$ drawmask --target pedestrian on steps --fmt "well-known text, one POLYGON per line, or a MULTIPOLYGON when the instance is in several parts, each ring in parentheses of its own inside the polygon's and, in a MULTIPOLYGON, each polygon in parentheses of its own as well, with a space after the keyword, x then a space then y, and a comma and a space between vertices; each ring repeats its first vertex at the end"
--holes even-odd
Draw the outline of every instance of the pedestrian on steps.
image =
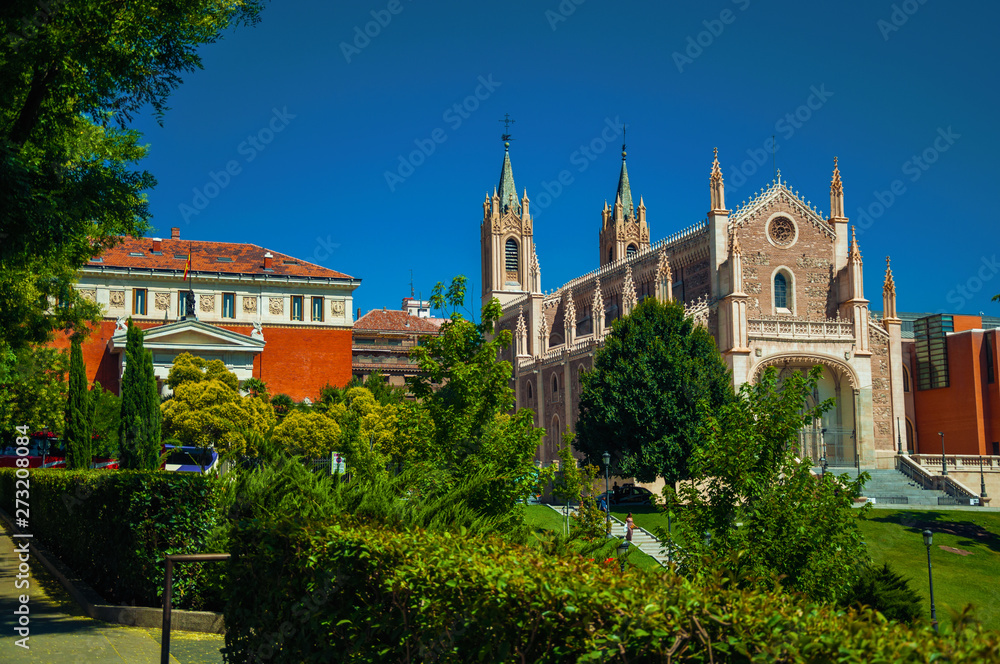
POLYGON ((632 540, 634 527, 634 523, 631 511, 629 512, 626 519, 626 540, 630 543, 632 540))

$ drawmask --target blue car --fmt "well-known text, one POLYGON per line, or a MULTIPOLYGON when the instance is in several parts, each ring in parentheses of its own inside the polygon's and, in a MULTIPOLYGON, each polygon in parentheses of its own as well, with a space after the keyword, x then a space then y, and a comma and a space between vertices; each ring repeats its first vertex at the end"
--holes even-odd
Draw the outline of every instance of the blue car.
POLYGON ((164 453, 169 452, 164 465, 164 470, 172 472, 188 472, 206 474, 215 469, 219 462, 219 454, 213 449, 194 446, 184 446, 164 445, 164 453))

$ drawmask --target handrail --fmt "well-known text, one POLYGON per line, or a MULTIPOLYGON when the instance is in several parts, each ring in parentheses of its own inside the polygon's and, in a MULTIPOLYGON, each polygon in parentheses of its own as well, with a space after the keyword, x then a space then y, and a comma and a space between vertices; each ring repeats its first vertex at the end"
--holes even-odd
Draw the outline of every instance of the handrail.
POLYGON ((936 474, 931 472, 916 461, 910 456, 896 455, 897 469, 918 483, 922 488, 939 490, 955 498, 979 498, 979 495, 971 490, 958 480, 943 474, 936 474))
POLYGON ((229 560, 232 555, 228 553, 208 553, 206 554, 169 554, 165 555, 166 565, 163 600, 164 604, 161 643, 161 664, 169 664, 169 651, 171 616, 172 572, 174 562, 203 562, 229 560))

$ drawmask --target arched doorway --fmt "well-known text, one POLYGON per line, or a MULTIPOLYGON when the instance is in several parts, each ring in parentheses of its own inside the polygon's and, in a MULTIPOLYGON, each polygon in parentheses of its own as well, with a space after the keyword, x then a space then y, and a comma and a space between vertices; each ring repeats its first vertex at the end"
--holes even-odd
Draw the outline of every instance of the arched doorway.
POLYGON ((760 364, 753 372, 753 380, 757 379, 765 366, 775 366, 778 370, 779 383, 793 372, 806 373, 817 364, 822 365, 822 374, 813 391, 807 398, 806 407, 811 408, 831 398, 835 401, 833 406, 819 417, 814 419, 800 430, 798 438, 799 453, 801 457, 810 459, 814 465, 819 466, 825 461, 828 467, 854 467, 857 462, 855 407, 856 399, 854 378, 849 369, 825 358, 789 357, 773 359, 760 364))

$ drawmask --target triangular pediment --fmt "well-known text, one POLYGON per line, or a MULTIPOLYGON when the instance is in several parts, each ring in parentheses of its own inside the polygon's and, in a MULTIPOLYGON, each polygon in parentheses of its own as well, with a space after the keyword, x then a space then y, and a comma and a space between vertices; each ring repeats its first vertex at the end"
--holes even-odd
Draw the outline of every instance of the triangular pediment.
POLYGON ((816 208, 803 199, 790 189, 781 181, 775 181, 764 191, 755 195, 747 204, 738 206, 730 219, 730 224, 737 228, 745 226, 759 220, 766 220, 779 204, 787 205, 801 218, 808 221, 813 225, 831 238, 835 238, 836 234, 827 221, 816 208))
MULTIPOLYGON (((221 328, 193 319, 188 319, 144 330, 143 344, 146 349, 155 350, 181 350, 193 352, 202 351, 230 351, 258 353, 263 350, 265 344, 264 340, 221 328)), ((119 330, 112 339, 112 349, 116 351, 125 350, 127 330, 119 330)))

